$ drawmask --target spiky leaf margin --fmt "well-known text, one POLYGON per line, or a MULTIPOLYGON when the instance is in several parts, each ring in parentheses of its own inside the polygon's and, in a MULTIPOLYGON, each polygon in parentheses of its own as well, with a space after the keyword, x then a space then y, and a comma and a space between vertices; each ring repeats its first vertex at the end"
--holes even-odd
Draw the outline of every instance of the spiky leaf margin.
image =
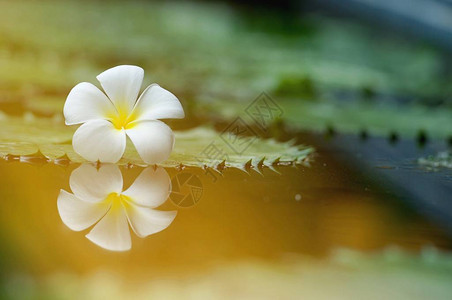
MULTIPOLYGON (((237 138, 234 143, 241 144, 249 144, 248 148, 240 154, 236 152, 220 138, 219 133, 211 128, 199 127, 190 130, 175 132, 176 140, 176 145, 169 159, 160 165, 168 167, 185 166, 208 167, 219 169, 230 167, 244 169, 251 166, 257 167, 270 166, 274 164, 285 164, 300 163, 306 161, 313 150, 312 148, 298 145, 296 146, 289 142, 284 143, 278 142, 273 139, 262 139, 257 136, 237 138)), ((0 126, 4 129, 0 131, 0 156, 7 158, 17 158, 23 160, 34 157, 41 157, 45 160, 56 162, 67 160, 78 163, 86 161, 74 152, 71 142, 72 137, 76 127, 65 126, 60 119, 37 118, 29 114, 23 117, 0 116, 0 126)), ((129 141, 123 158, 118 163, 125 164, 145 165, 132 145, 129 141)))

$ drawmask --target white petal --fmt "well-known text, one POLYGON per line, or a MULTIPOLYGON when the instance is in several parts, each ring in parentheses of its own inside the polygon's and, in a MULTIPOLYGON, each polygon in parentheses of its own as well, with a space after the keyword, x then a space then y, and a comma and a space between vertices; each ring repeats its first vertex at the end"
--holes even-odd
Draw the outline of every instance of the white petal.
POLYGON ((74 134, 72 143, 75 151, 84 158, 89 161, 97 161, 109 163, 115 163, 120 160, 125 150, 126 142, 126 137, 123 129, 116 129, 111 122, 104 120, 92 120, 94 121, 89 121, 80 126, 74 134))
POLYGON ((137 120, 152 120, 174 118, 184 118, 184 111, 182 107, 180 102, 175 95, 156 84, 153 84, 147 87, 140 97, 134 109, 134 112, 136 115, 137 120))
POLYGON ((135 123, 133 127, 125 131, 135 146, 139 154, 143 161, 149 164, 156 164, 164 161, 169 157, 174 145, 174 135, 171 129, 163 122, 157 120, 153 121, 143 121, 135 123))
POLYGON ((103 217, 108 210, 111 204, 105 202, 95 203, 86 202, 81 200, 72 194, 65 191, 61 190, 57 201, 57 205, 59 214, 64 224, 72 230, 76 231, 80 231, 85 229, 89 227, 103 217))
POLYGON ((164 203, 168 197, 170 190, 171 181, 167 173, 163 168, 159 167, 154 171, 154 168, 148 167, 141 173, 130 187, 121 194, 128 196, 131 200, 135 204, 152 208, 157 207, 164 203))
POLYGON ((66 124, 69 125, 78 124, 97 119, 106 119, 115 112, 115 108, 112 103, 103 92, 101 92, 98 88, 91 84, 86 82, 82 82, 75 86, 70 92, 66 100, 63 111, 66 124))
POLYGON ((90 240, 97 245, 103 248, 114 251, 125 251, 131 249, 131 238, 126 214, 124 209, 120 203, 112 206, 108 212, 94 227, 86 236, 90 240))
POLYGON ((160 211, 145 207, 141 207, 130 203, 125 207, 128 219, 133 230, 137 235, 142 238, 147 236, 161 231, 167 228, 172 222, 176 216, 177 212, 175 211, 160 211))
POLYGON ((144 75, 143 69, 137 66, 125 65, 121 65, 107 70, 97 76, 98 79, 109 98, 115 105, 118 110, 126 110, 127 112, 131 112, 136 102, 142 83, 144 75))
POLYGON ((109 164, 103 165, 98 169, 90 164, 86 163, 74 170, 71 174, 69 182, 72 192, 79 198, 85 201, 94 202, 99 202, 104 200, 110 193, 121 193, 123 188, 123 179, 119 168, 115 165, 109 164))

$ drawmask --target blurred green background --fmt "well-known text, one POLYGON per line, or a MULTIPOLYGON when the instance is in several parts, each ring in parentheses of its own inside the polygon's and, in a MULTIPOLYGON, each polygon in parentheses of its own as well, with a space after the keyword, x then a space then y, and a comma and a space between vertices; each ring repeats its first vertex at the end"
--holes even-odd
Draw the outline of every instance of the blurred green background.
MULTIPOLYGON (((364 129, 381 136, 396 131, 403 135, 414 136, 421 130, 440 138, 447 138, 450 134, 450 116, 452 88, 450 83, 452 78, 450 52, 422 39, 409 38, 395 31, 345 17, 338 17, 299 8, 284 9, 283 4, 224 2, 75 1, 0 1, 0 109, 7 112, 19 114, 26 109, 44 115, 60 114, 68 90, 81 81, 95 82, 95 76, 105 69, 120 64, 134 64, 142 66, 146 71, 146 83, 156 82, 172 91, 181 98, 190 116, 201 118, 229 118, 227 111, 236 114, 264 90, 281 103, 288 123, 297 128, 323 131, 329 126, 337 127, 341 131, 354 133, 364 129), (231 102, 239 103, 238 107, 230 106, 231 102)), ((305 1, 283 1, 286 5, 305 1)))
MULTIPOLYGON (((61 123, 64 101, 71 88, 81 81, 96 83, 95 76, 108 68, 122 64, 140 65, 145 71, 145 84, 155 82, 170 90, 181 100, 187 115, 186 120, 173 122, 173 127, 179 129, 208 124, 223 124, 236 118, 263 90, 282 107, 283 113, 274 128, 286 127, 297 132, 367 134, 385 137, 396 135, 408 140, 421 134, 438 141, 452 143, 452 63, 449 36, 430 33, 421 26, 410 30, 395 26, 384 18, 376 22, 359 11, 353 15, 330 1, 161 1, 8 1, 0 0, 0 115, 52 118, 61 123)), ((55 165, 40 166, 1 162, 3 180, 0 194, 7 202, 2 211, 2 298, 35 299, 96 299, 107 296, 121 298, 258 298, 293 298, 392 299, 448 299, 451 294, 452 259, 447 251, 452 245, 446 233, 391 201, 386 194, 367 194, 367 186, 352 183, 344 184, 349 172, 334 170, 329 161, 321 166, 338 173, 297 172, 288 167, 281 172, 286 177, 262 178, 255 174, 246 179, 235 173, 218 185, 209 184, 211 192, 195 211, 181 211, 179 221, 157 240, 143 240, 137 256, 130 254, 120 257, 105 253, 59 223, 55 205, 58 189, 66 184, 71 171, 55 165), (295 208, 294 195, 305 191, 309 201, 295 208), (212 263, 215 267, 205 274, 196 268, 212 263), (322 252, 322 260, 317 260, 299 249, 312 253, 322 252), (256 194, 245 194, 251 182, 255 184, 256 194), (218 202, 218 190, 223 200, 236 199, 244 202, 218 202), (213 254, 208 250, 216 245, 221 249, 213 254), (327 252, 341 247, 356 249, 327 252), (181 248, 190 250, 179 258, 181 248), (41 223, 41 210, 48 216, 41 223), (273 257, 284 252, 282 261, 273 257), (390 247, 400 242, 403 249, 390 247), (218 223, 218 214, 227 218, 218 223), (265 217, 279 221, 270 224, 265 217), (159 278, 160 271, 169 277, 159 278)), ((279 138, 272 130, 268 136, 279 138)))

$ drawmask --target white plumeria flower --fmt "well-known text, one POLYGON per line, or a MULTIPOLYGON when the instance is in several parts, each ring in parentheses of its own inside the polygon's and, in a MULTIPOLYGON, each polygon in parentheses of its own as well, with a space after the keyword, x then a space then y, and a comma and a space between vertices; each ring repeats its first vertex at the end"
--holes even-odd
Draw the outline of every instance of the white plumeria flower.
POLYGON ((137 66, 123 65, 106 70, 96 77, 105 91, 106 95, 91 83, 83 82, 75 86, 68 95, 63 111, 66 125, 82 124, 73 135, 73 146, 75 151, 87 160, 114 163, 120 160, 125 150, 126 144, 126 135, 130 138, 141 158, 148 164, 154 164, 164 161, 169 157, 174 145, 174 136, 171 129, 158 119, 184 118, 184 111, 178 99, 173 94, 156 84, 152 84, 146 88, 137 100, 138 95, 142 84, 144 73, 143 69, 137 66))
POLYGON ((97 223, 86 236, 92 242, 103 248, 114 251, 125 251, 131 249, 131 237, 128 223, 136 235, 142 238, 161 231, 168 227, 176 216, 177 211, 162 211, 153 209, 165 202, 170 192, 171 183, 168 175, 162 167, 155 168, 149 167, 142 171, 135 181, 127 190, 123 191, 123 178, 118 166, 109 164, 103 165, 98 169, 91 164, 83 164, 72 172, 70 179, 70 186, 73 194, 61 189, 58 197, 57 205, 60 216, 65 225, 75 231, 81 231, 97 223))

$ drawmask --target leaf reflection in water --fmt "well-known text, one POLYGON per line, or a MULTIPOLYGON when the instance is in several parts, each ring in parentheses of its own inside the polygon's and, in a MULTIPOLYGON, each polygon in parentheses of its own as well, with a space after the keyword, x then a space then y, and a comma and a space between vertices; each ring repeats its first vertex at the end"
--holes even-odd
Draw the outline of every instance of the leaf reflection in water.
POLYGON ((118 166, 110 164, 103 165, 98 169, 90 164, 83 164, 72 172, 69 182, 72 193, 61 189, 57 202, 59 215, 66 226, 75 231, 82 231, 95 224, 86 237, 94 243, 103 248, 114 251, 125 251, 131 249, 131 237, 128 223, 136 235, 142 238, 166 229, 172 222, 176 215, 177 211, 162 211, 153 209, 164 203, 169 196, 171 183, 167 173, 161 166, 155 169, 151 167, 144 169, 134 182, 127 190, 123 191, 123 178, 118 166))

